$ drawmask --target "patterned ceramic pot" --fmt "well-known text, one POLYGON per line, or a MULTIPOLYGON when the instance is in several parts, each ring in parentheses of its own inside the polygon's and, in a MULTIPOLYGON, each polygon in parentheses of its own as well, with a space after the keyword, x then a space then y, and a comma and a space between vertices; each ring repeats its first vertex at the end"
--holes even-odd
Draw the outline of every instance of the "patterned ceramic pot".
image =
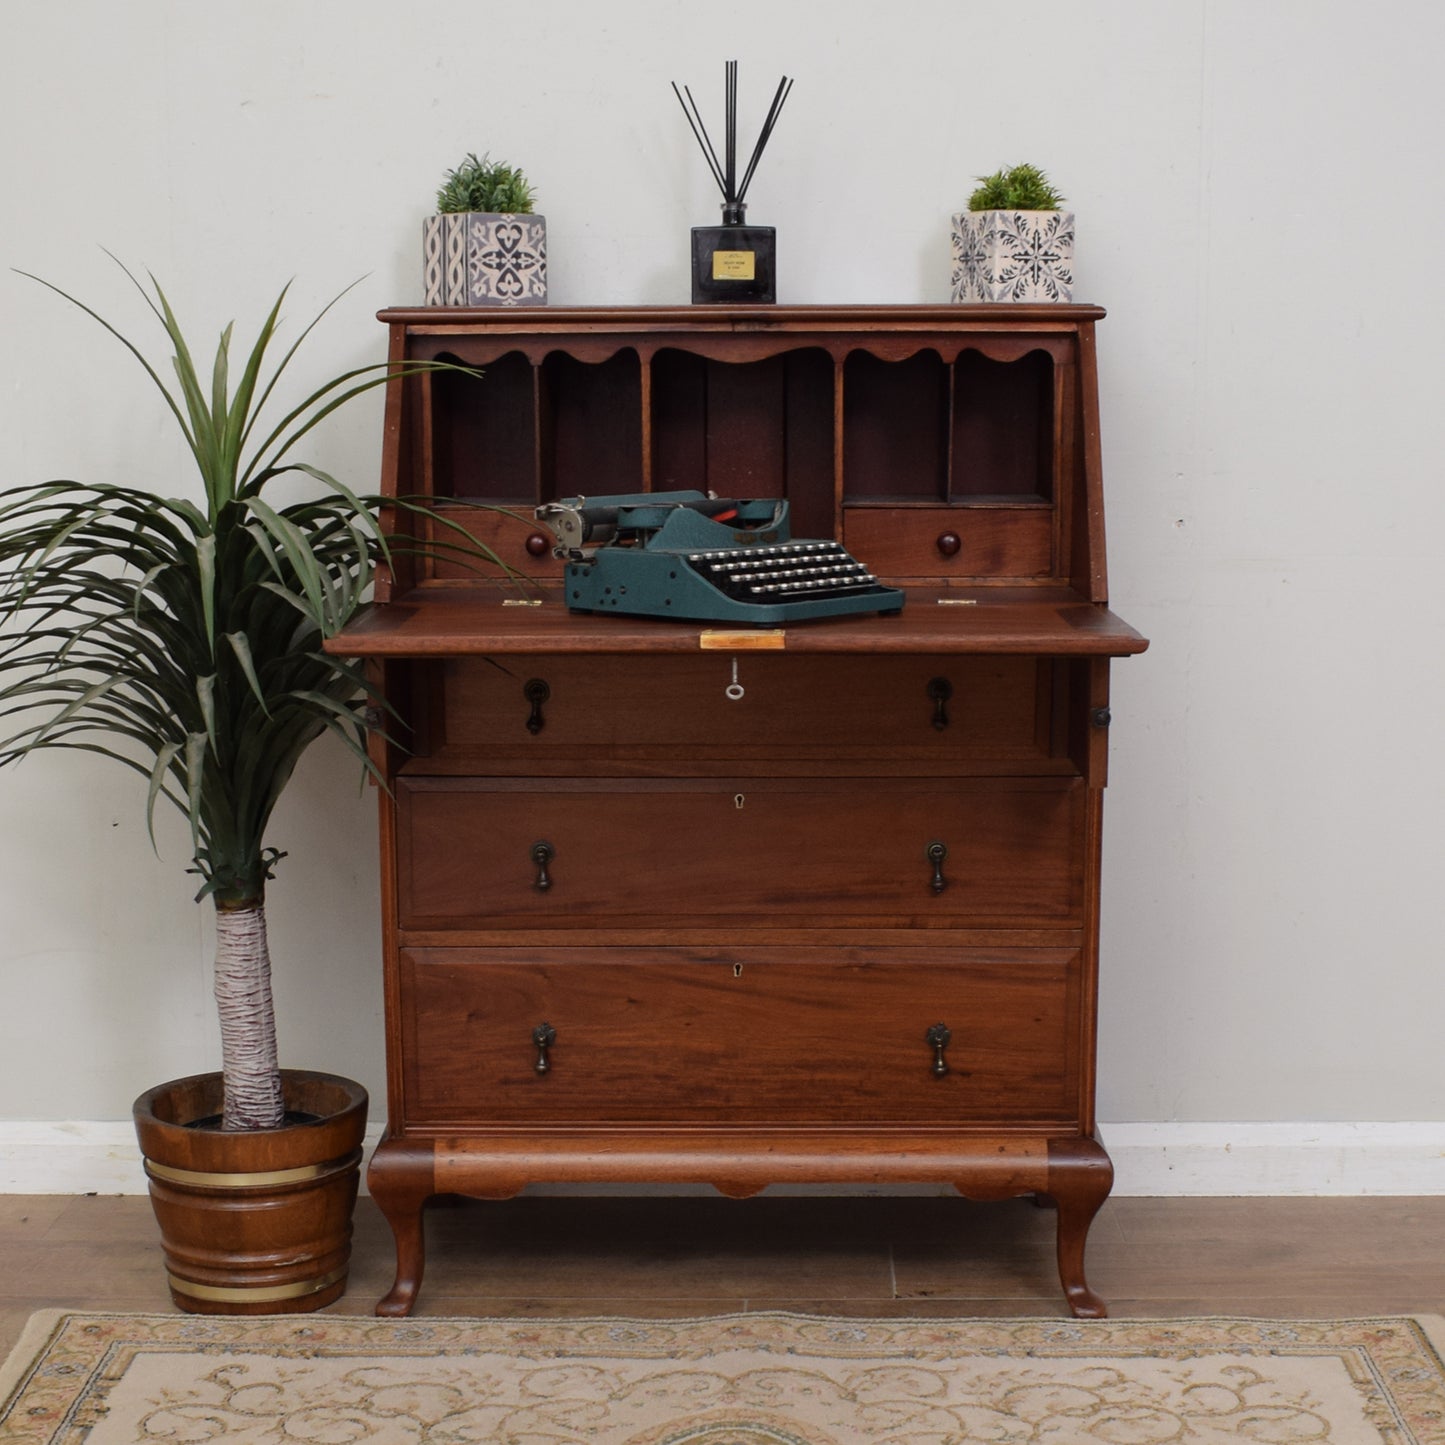
POLYGON ((952 218, 952 296, 952 302, 1071 302, 1073 277, 1074 212, 1056 211, 992 211, 955 213, 952 218))
POLYGON ((475 306, 512 306, 546 304, 546 228, 544 216, 497 213, 460 213, 429 216, 424 222, 423 237, 425 305, 475 306))

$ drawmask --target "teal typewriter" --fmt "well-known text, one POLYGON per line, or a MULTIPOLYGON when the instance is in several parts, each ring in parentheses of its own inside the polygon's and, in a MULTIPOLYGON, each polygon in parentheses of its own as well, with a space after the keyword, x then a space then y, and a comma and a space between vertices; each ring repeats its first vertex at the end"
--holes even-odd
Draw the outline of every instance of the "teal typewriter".
POLYGON ((904 604, 903 591, 885 585, 833 540, 795 540, 790 535, 787 501, 721 499, 694 490, 568 498, 536 507, 535 516, 557 538, 552 554, 565 562, 565 598, 571 611, 766 625, 860 613, 898 613, 904 604))

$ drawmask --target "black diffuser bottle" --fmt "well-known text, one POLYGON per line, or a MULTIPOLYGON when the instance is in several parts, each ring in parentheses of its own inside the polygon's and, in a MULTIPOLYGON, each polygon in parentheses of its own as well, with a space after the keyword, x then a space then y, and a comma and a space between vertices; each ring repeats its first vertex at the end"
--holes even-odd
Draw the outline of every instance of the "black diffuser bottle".
POLYGON ((730 302, 776 302, 775 228, 768 226, 750 226, 745 223, 745 203, 724 204, 722 225, 692 228, 692 303, 730 302))
POLYGON ((673 87, 724 197, 721 226, 694 227, 691 232, 692 287, 692 303, 772 303, 776 301, 776 235, 774 227, 746 224, 744 198, 755 168, 793 83, 785 77, 781 81, 740 184, 736 174, 737 61, 726 63, 725 104, 725 153, 720 163, 690 92, 685 86, 686 99, 673 87))

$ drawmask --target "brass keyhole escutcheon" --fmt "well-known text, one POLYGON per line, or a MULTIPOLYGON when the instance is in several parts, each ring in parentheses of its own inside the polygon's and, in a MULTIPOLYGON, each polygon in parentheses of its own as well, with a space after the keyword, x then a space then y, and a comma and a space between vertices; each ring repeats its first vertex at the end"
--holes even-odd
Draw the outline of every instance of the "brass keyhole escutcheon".
POLYGON ((736 809, 740 810, 744 808, 746 800, 744 793, 736 793, 733 800, 736 809))
POLYGON ((543 704, 550 700, 550 686, 544 679, 534 678, 525 683, 523 691, 525 700, 530 704, 530 713, 526 722, 526 729, 535 736, 545 727, 545 719, 543 712, 543 704))
POLYGON ((928 697, 935 703, 931 722, 934 729, 941 731, 949 727, 949 718, 947 706, 953 695, 953 686, 947 678, 935 677, 928 682, 926 690, 928 697))

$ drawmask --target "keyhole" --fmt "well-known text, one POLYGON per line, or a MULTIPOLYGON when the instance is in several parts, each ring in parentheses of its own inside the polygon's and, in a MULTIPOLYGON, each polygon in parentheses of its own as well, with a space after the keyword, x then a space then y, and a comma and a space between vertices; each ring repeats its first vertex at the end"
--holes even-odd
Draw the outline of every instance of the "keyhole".
POLYGON ((743 809, 745 802, 745 794, 739 793, 734 796, 735 808, 739 810, 743 809))
POLYGON ((742 963, 735 963, 733 967, 733 975, 735 979, 740 978, 742 974, 743 968, 742 963))

